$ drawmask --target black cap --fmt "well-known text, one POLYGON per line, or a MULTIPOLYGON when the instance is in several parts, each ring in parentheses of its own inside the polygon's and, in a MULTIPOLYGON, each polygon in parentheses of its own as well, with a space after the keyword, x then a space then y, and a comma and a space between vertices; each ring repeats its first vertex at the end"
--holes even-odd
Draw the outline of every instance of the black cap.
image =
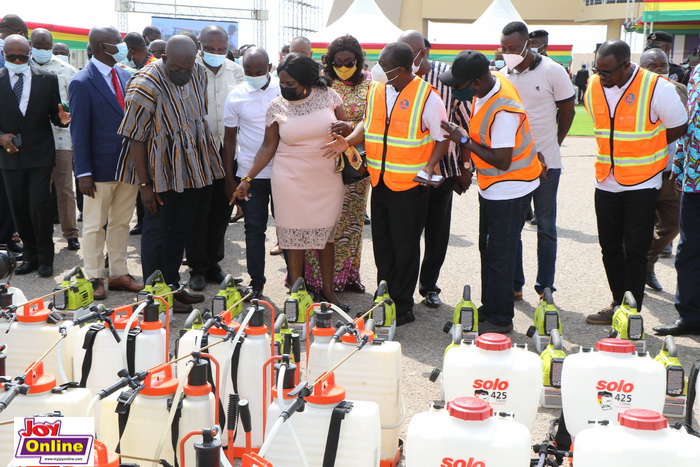
POLYGON ((457 86, 471 80, 476 79, 481 77, 489 71, 490 62, 489 59, 479 52, 471 50, 467 50, 459 53, 455 58, 452 64, 451 70, 445 72, 439 75, 439 80, 444 84, 448 86, 457 86))
POLYGON ((536 30, 529 33, 529 37, 530 39, 537 38, 548 37, 549 34, 548 31, 541 29, 537 30, 536 30))
POLYGON ((673 35, 667 32, 663 31, 657 31, 653 32, 647 36, 647 41, 656 41, 668 43, 673 43, 673 35))

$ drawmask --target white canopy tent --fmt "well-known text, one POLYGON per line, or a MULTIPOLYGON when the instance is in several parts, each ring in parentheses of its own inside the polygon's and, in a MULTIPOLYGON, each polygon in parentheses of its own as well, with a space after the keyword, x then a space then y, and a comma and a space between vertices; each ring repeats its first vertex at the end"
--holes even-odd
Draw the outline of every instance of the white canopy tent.
POLYGON ((506 24, 513 21, 519 21, 524 22, 522 17, 513 5, 510 0, 494 0, 491 4, 479 18, 470 25, 464 25, 464 35, 462 40, 464 43, 487 44, 500 44, 501 31, 506 24))
POLYGON ((345 34, 352 34, 361 43, 387 43, 395 41, 403 31, 388 19, 377 5, 374 0, 355 0, 343 15, 343 16, 325 28, 309 36, 311 42, 327 43, 345 34))

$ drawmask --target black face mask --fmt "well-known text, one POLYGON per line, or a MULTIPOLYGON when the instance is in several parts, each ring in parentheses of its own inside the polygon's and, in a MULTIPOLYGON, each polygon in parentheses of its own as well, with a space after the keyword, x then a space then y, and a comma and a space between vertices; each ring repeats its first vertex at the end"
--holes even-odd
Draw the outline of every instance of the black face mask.
POLYGON ((191 80, 192 74, 192 70, 182 72, 180 71, 176 71, 169 70, 167 71, 169 79, 173 82, 171 83, 181 87, 186 85, 191 80))
POLYGON ((283 98, 287 100, 292 101, 300 100, 302 98, 303 92, 302 95, 298 94, 296 88, 280 87, 280 92, 283 98))

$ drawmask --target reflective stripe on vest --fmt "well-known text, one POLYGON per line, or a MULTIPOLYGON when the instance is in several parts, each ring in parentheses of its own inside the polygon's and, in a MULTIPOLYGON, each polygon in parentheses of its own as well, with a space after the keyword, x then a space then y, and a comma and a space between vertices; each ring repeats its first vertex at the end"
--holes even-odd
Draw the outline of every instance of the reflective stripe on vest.
POLYGON ((668 159, 667 148, 666 129, 659 119, 656 123, 651 123, 651 105, 655 88, 660 76, 639 67, 633 79, 614 109, 614 117, 610 118, 610 109, 599 77, 595 75, 590 78, 584 101, 586 109, 593 119, 594 131, 598 147, 596 165, 596 178, 600 183, 607 178, 612 170, 615 180, 622 186, 633 186, 645 182, 664 170, 668 159))
POLYGON ((498 73, 493 73, 494 77, 500 81, 501 89, 485 103, 471 119, 470 136, 474 141, 487 147, 491 144, 490 130, 497 113, 502 110, 522 115, 522 121, 515 135, 515 146, 512 152, 512 162, 507 170, 501 170, 490 165, 473 153, 472 156, 478 176, 478 181, 480 189, 486 189, 495 183, 502 181, 532 181, 539 177, 542 167, 539 161, 525 111, 514 86, 504 77, 498 73))
POLYGON ((428 131, 422 130, 422 117, 425 104, 431 92, 435 92, 431 85, 418 77, 415 78, 400 92, 389 114, 387 110, 386 97, 386 84, 372 82, 367 97, 367 106, 364 123, 365 129, 365 146, 367 157, 367 164, 373 186, 376 186, 382 177, 387 187, 394 191, 404 191, 419 185, 412 179, 426 165, 432 153, 434 142, 428 131))

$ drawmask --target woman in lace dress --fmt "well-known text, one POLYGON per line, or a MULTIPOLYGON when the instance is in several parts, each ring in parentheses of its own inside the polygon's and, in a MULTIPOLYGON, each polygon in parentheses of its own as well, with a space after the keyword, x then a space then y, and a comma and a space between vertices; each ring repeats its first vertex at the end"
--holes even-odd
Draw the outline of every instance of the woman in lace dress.
MULTIPOLYGON (((363 120, 365 111, 367 93, 370 83, 364 70, 364 53, 359 42, 352 35, 346 35, 333 40, 322 60, 324 67, 324 74, 332 79, 332 87, 342 98, 345 112, 349 122, 339 122, 333 127, 338 133, 349 134, 357 123, 363 120)), ((335 291, 349 290, 361 292, 365 290, 360 277, 360 267, 365 214, 370 183, 368 178, 362 181, 344 186, 345 190, 342 213, 335 232, 335 261, 333 282, 335 291)), ((318 255, 313 251, 307 251, 304 272, 304 278, 309 289, 317 292, 321 287, 321 281, 318 255)), ((364 148, 357 148, 360 152, 364 148)))
POLYGON ((281 96, 272 101, 267 110, 265 135, 263 143, 248 174, 242 178, 237 191, 237 197, 246 198, 250 181, 275 157, 271 178, 272 194, 275 210, 275 221, 280 248, 286 250, 289 276, 291 284, 302 275, 305 250, 315 250, 319 253, 323 292, 330 302, 340 304, 333 288, 333 272, 335 252, 333 237, 343 204, 344 189, 341 174, 335 172, 336 164, 334 157, 324 158, 321 147, 331 141, 330 130, 334 122, 346 120, 341 98, 329 86, 330 79, 319 75, 319 65, 310 58, 297 53, 291 53, 280 64, 278 69, 281 91, 281 96))

